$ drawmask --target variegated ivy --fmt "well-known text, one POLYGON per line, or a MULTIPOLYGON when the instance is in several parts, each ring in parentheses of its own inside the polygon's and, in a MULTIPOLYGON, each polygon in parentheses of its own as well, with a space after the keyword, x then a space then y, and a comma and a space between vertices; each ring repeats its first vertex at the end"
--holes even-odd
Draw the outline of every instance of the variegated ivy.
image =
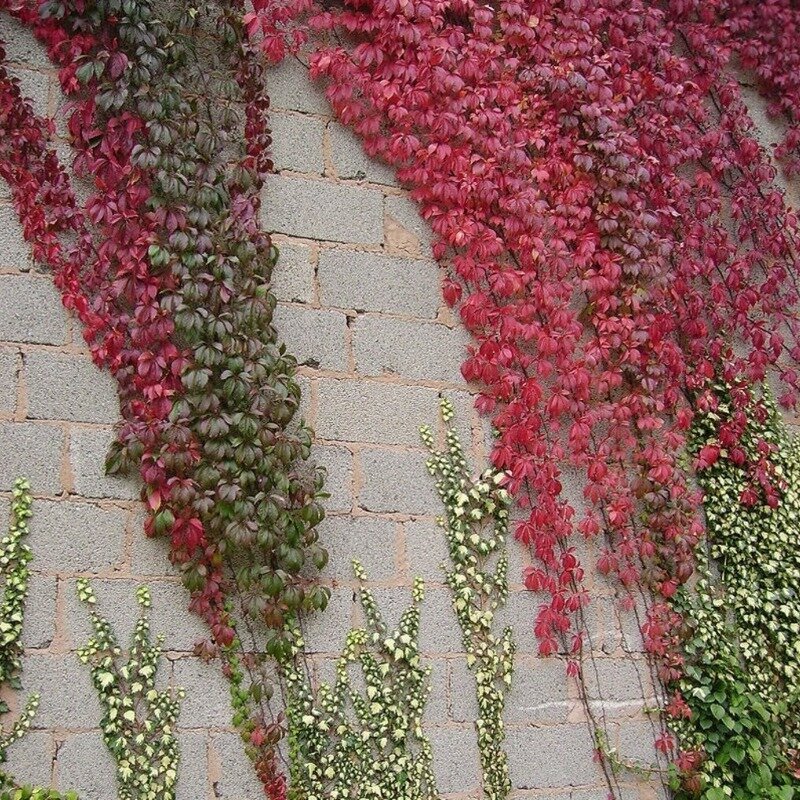
POLYGON ((142 587, 136 591, 141 613, 134 630, 131 648, 126 662, 122 663, 122 653, 110 624, 96 611, 96 596, 86 579, 78 579, 77 588, 79 599, 88 606, 94 633, 88 643, 78 651, 80 660, 91 667, 92 680, 104 710, 101 724, 104 740, 116 763, 119 800, 170 800, 174 799, 179 754, 174 729, 183 695, 183 690, 155 690, 155 680, 163 637, 151 641, 148 614, 151 604, 149 589, 142 587))
MULTIPOLYGON (((0 687, 20 688, 19 680, 22 650, 21 639, 25 601, 28 590, 31 550, 24 540, 29 531, 28 520, 31 515, 31 497, 29 482, 21 477, 14 482, 9 531, 0 543, 0 583, 2 587, 2 596, 0 600, 0 687)), ((29 728, 39 703, 39 695, 33 694, 28 699, 20 714, 7 730, 0 726, 0 766, 6 761, 6 750, 14 742, 21 738, 29 728)), ((0 770, 0 788, 13 785, 13 778, 0 770)), ((0 698, 0 714, 8 713, 9 708, 6 702, 0 698)))
POLYGON ((691 448, 705 466, 697 474, 704 493, 708 535, 698 554, 700 577, 693 592, 681 591, 674 600, 692 631, 684 645, 688 661, 670 715, 682 741, 685 796, 701 790, 704 800, 772 798, 787 800, 800 792, 800 552, 797 535, 800 512, 800 440, 789 435, 768 392, 752 400, 738 447, 730 447, 717 433, 736 420, 728 389, 718 387, 716 408, 695 420, 691 448), (764 460, 769 480, 760 484, 746 466, 756 458, 764 460))
MULTIPOLYGON (((423 581, 415 580, 411 605, 404 613, 395 632, 390 632, 377 606, 373 593, 362 585, 360 599, 366 620, 366 627, 352 630, 336 666, 336 679, 333 686, 323 683, 314 691, 303 661, 303 642, 298 630, 294 631, 295 647, 293 657, 285 668, 291 771, 290 800, 386 800, 433 800, 437 797, 430 744, 422 731, 422 719, 429 690, 428 677, 431 669, 421 666, 418 643, 420 605, 424 597, 423 581), (357 680, 350 673, 356 664, 357 680)), ((361 564, 353 561, 355 576, 362 582, 367 579, 361 564)))
POLYGON ((511 629, 507 626, 499 636, 494 630, 496 611, 506 603, 508 589, 507 580, 508 560, 506 545, 509 521, 508 509, 510 497, 502 485, 505 477, 503 473, 490 468, 484 471, 477 480, 472 479, 457 432, 450 426, 455 410, 449 400, 441 399, 441 414, 447 428, 445 451, 435 449, 433 430, 425 425, 420 430, 422 440, 431 453, 427 465, 446 510, 446 516, 438 520, 446 535, 451 564, 446 573, 446 582, 452 593, 452 602, 461 630, 468 665, 475 677, 478 708, 476 724, 483 777, 483 795, 488 800, 504 799, 511 790, 507 758, 503 745, 505 736, 502 716, 505 703, 505 693, 511 685, 514 649, 511 629))

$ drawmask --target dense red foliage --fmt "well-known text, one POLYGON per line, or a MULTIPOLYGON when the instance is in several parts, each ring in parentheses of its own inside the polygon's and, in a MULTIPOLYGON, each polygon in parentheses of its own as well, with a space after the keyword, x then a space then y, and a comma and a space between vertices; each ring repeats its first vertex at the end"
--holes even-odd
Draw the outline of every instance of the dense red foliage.
MULTIPOLYGON (((366 150, 394 165, 438 237, 433 250, 448 271, 444 295, 476 338, 463 376, 482 385, 479 407, 491 415, 500 435, 492 459, 510 474, 509 487, 529 513, 515 533, 538 563, 526 573, 527 586, 547 596, 534 625, 543 655, 564 649, 580 657, 585 629, 580 618, 588 601, 574 536, 601 540, 599 572, 615 576, 630 607, 641 586, 651 593, 642 633, 665 681, 680 672, 679 621, 667 601, 693 571, 693 548, 702 533, 697 501, 678 460, 694 412, 713 403, 706 386, 716 372, 737 386, 760 380, 775 366, 784 379, 783 404, 795 404, 798 319, 796 271, 798 223, 773 185, 775 171, 756 139, 738 86, 727 70, 733 43, 725 7, 687 0, 663 4, 617 0, 481 4, 467 0, 352 0, 344 10, 317 16, 319 28, 343 30, 350 45, 324 47, 313 56, 312 74, 329 79, 327 94, 338 117, 361 135, 366 150), (586 471, 583 507, 575 507, 563 494, 562 469, 568 464, 586 471)), ((737 446, 748 391, 738 391, 740 414, 719 431, 719 446, 744 458, 737 446)), ((754 481, 772 491, 763 464, 753 463, 754 481)), ((701 452, 697 469, 714 462, 714 447, 701 452)), ((781 62, 769 74, 792 69, 781 62)))
POLYGON ((789 176, 800 174, 800 20, 796 3, 791 0, 763 0, 756 2, 745 0, 728 0, 723 5, 722 14, 727 30, 731 32, 733 50, 739 57, 743 66, 756 73, 771 103, 769 109, 774 118, 788 125, 786 137, 777 149, 776 155, 784 161, 789 176))
MULTIPOLYGON (((693 571, 693 548, 702 534, 698 499, 679 461, 694 412, 714 407, 709 382, 718 375, 733 387, 734 412, 693 465, 703 470, 725 450, 736 464, 746 458, 738 440, 746 425, 747 385, 778 369, 786 407, 796 403, 798 221, 774 186, 775 171, 757 139, 730 66, 734 53, 752 69, 791 129, 778 152, 790 173, 798 170, 800 79, 795 2, 748 3, 743 0, 573 0, 479 3, 469 0, 347 0, 345 9, 317 14, 316 27, 343 32, 342 43, 317 50, 312 72, 329 80, 328 96, 337 115, 360 135, 367 151, 395 166, 437 235, 434 253, 446 269, 445 296, 475 338, 463 375, 481 385, 479 407, 491 415, 500 434, 492 457, 527 514, 515 534, 536 558, 524 582, 545 597, 533 625, 542 653, 567 652, 579 674, 588 599, 576 537, 598 541, 598 571, 613 578, 627 608, 647 589, 644 640, 666 682, 681 669, 679 619, 668 602, 693 571), (565 497, 562 472, 567 465, 583 470, 586 486, 580 503, 565 497)), ((9 158, 5 171, 38 257, 54 266, 67 304, 80 314, 94 358, 117 376, 123 408, 125 453, 139 460, 154 527, 171 535, 175 560, 188 564, 195 604, 223 644, 235 637, 223 608, 223 541, 260 558, 266 550, 271 573, 253 608, 276 629, 304 599, 297 585, 277 586, 278 601, 270 599, 276 573, 300 574, 303 547, 314 545, 294 518, 280 547, 253 519, 281 512, 247 494, 262 449, 230 434, 221 407, 241 415, 240 397, 204 392, 210 375, 238 386, 237 374, 188 333, 219 324, 219 342, 231 343, 226 320, 198 321, 202 309, 237 296, 225 262, 211 278, 193 260, 211 250, 211 234, 176 201, 180 187, 154 181, 149 171, 174 133, 155 112, 147 119, 127 103, 130 75, 138 75, 137 92, 150 89, 113 17, 95 26, 81 3, 71 10, 82 24, 42 21, 27 3, 10 9, 35 26, 61 70, 62 88, 77 100, 69 124, 78 155, 76 168, 95 188, 81 215, 29 112, 3 107, 9 158), (75 251, 61 249, 57 236, 67 230, 79 236, 75 251), (232 478, 220 478, 218 466, 231 463, 232 478), (181 287, 189 276, 192 300, 181 287)), ((229 192, 230 226, 220 221, 223 263, 233 255, 245 265, 271 245, 257 227, 258 191, 267 168, 266 104, 252 50, 243 46, 239 78, 247 104, 248 145, 241 181, 209 179, 209 194, 229 192)), ((307 0, 257 1, 249 12, 235 5, 248 34, 274 62, 301 45, 307 0)), ((280 472, 305 523, 316 524, 308 485, 280 472)), ((742 500, 774 493, 763 459, 749 464, 754 483, 742 500)), ((288 404, 277 413, 282 425, 296 403, 283 366, 273 392, 288 404)), ((276 439, 269 430, 269 455, 303 451, 305 440, 276 439)), ((272 740, 275 728, 253 722, 250 741, 272 740)), ((3 80, 3 100, 17 102, 14 85, 3 80)), ((247 301, 270 324, 267 304, 247 301)), ((268 791, 280 798, 280 780, 268 791)))

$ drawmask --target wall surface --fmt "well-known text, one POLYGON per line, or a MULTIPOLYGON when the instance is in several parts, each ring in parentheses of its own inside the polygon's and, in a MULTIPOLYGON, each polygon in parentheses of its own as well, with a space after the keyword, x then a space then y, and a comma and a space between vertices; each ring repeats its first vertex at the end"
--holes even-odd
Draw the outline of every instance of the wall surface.
MULTIPOLYGON (((387 168, 367 158, 354 138, 332 119, 322 92, 310 83, 302 63, 289 62, 274 72, 271 84, 276 172, 266 191, 263 220, 282 252, 275 276, 279 330, 299 362, 304 414, 316 431, 316 458, 328 468, 329 513, 322 534, 332 556, 327 575, 333 589, 329 610, 312 623, 308 638, 320 676, 326 676, 350 626, 359 621, 349 563, 355 556, 365 564, 383 611, 394 621, 407 603, 413 575, 422 575, 429 585, 422 620, 422 648, 433 671, 427 718, 441 793, 452 798, 480 798, 473 681, 466 668, 459 633, 439 564, 446 558, 445 541, 434 520, 442 510, 424 466, 417 426, 435 422, 441 393, 455 400, 458 425, 476 468, 485 462, 489 431, 472 408, 471 390, 459 375, 467 337, 441 301, 439 268, 431 257, 427 227, 387 168)), ((77 790, 83 800, 107 800, 114 795, 113 769, 97 728, 100 714, 87 672, 74 655, 88 633, 84 611, 75 600, 75 578, 91 576, 102 609, 126 641, 135 617, 134 587, 146 582, 154 597, 153 628, 166 634, 164 677, 187 689, 179 726, 182 756, 178 800, 254 800, 262 794, 231 726, 227 687, 214 664, 206 665, 191 655, 194 642, 206 635, 202 624, 186 612, 187 596, 169 565, 164 544, 144 538, 136 484, 103 476, 102 464, 119 413, 113 381, 92 366, 75 323, 65 314, 50 278, 33 265, 5 189, 0 190, 0 495, 6 508, 12 481, 18 474, 30 477, 35 498, 31 540, 34 575, 26 613, 24 687, 43 694, 33 733, 11 750, 10 769, 22 780, 77 790)), ((602 800, 606 796, 576 688, 568 683, 561 660, 537 658, 532 626, 538 600, 520 586, 524 554, 510 542, 512 591, 506 616, 513 625, 518 647, 515 681, 507 705, 508 747, 516 796, 568 800, 602 800)), ((588 585, 597 598, 591 609, 594 707, 623 756, 645 762, 653 760, 653 731, 640 709, 649 686, 631 619, 619 622, 607 587, 588 585)), ((43 52, 28 34, 3 17, 0 32, 21 82, 41 113, 64 116, 57 85, 43 52)), ((656 789, 629 776, 629 797, 655 798, 656 789)))

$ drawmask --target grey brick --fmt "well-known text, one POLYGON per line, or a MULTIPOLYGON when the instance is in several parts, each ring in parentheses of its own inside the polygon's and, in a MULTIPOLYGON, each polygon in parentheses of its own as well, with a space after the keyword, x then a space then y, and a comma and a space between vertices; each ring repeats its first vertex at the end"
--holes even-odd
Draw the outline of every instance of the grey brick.
POLYGON ((500 629, 510 624, 514 633, 517 652, 521 654, 525 653, 532 654, 538 653, 538 644, 533 632, 533 624, 541 598, 527 590, 510 592, 505 606, 497 612, 496 623, 500 629))
POLYGON ((358 318, 354 327, 356 369, 361 374, 367 375, 396 374, 416 380, 431 380, 463 383, 460 367, 467 354, 466 347, 470 337, 463 329, 447 327, 441 324, 409 322, 401 320, 367 316, 358 318))
POLYGON ((386 200, 386 214, 404 230, 410 236, 425 255, 430 256, 430 250, 434 237, 433 233, 427 221, 420 216, 417 204, 405 196, 388 196, 386 200))
POLYGON ((306 173, 322 174, 324 167, 323 151, 322 149, 325 125, 322 120, 302 114, 292 114, 277 112, 270 116, 272 131, 272 155, 275 169, 280 170, 286 169, 306 173))
POLYGON ((423 720, 424 724, 440 724, 446 722, 448 717, 447 707, 448 703, 449 669, 449 663, 447 659, 426 660, 422 663, 430 668, 429 683, 430 691, 426 702, 423 720))
POLYGON ((123 557, 123 545, 127 514, 119 509, 104 509, 88 503, 69 501, 57 502, 42 500, 35 503, 31 527, 30 545, 33 549, 36 569, 53 572, 94 572, 110 568, 120 563, 123 557))
POLYGON ((213 783, 214 797, 218 800, 253 800, 264 796, 264 791, 255 773, 253 766, 245 754, 243 742, 238 734, 230 733, 218 733, 211 738, 211 751, 215 754, 211 757, 221 766, 221 775, 219 780, 213 783))
POLYGON ((82 800, 108 800, 110 787, 116 787, 115 766, 112 756, 106 747, 99 730, 74 734, 67 737, 59 749, 57 763, 58 784, 61 791, 72 790, 77 792, 82 800))
POLYGON ((22 66, 13 71, 19 82, 21 93, 24 99, 29 101, 35 114, 40 117, 46 119, 50 117, 49 97, 50 93, 50 77, 40 72, 34 71, 26 66, 22 66))
POLYGON ((135 517, 132 525, 134 540, 131 556, 131 574, 148 577, 180 577, 180 568, 170 563, 170 547, 168 539, 161 537, 149 537, 144 532, 144 513, 135 517))
POLYGON ((1 349, 0 354, 0 414, 13 414, 16 408, 17 398, 17 380, 18 370, 21 363, 18 351, 1 349))
POLYGON ((138 478, 132 477, 110 476, 105 474, 105 459, 111 443, 114 439, 114 431, 111 427, 104 429, 73 428, 70 435, 70 461, 73 473, 76 492, 81 496, 95 498, 137 499, 139 497, 140 485, 138 478))
MULTIPOLYGON (((469 670, 464 657, 451 659, 450 664, 449 693, 451 700, 451 705, 449 717, 456 722, 465 722, 474 723, 478 715, 476 692, 476 680, 474 674, 469 670)), ((451 624, 456 624, 454 615, 451 624)))
POLYGON ((357 559, 362 563, 370 580, 383 581, 397 577, 397 567, 394 560, 397 540, 397 524, 390 520, 367 517, 329 517, 320 526, 321 540, 331 556, 325 571, 326 576, 349 582, 353 580, 352 560, 357 559))
POLYGON ((143 508, 135 515, 132 525, 134 545, 132 549, 131 560, 131 572, 136 575, 147 576, 179 576, 180 572, 178 568, 172 565, 169 559, 170 548, 168 539, 164 537, 150 537, 144 534, 145 513, 143 508))
POLYGON ((317 435, 323 439, 338 441, 415 445, 419 444, 419 426, 430 422, 438 411, 436 390, 424 388, 344 380, 320 380, 318 412, 315 426, 317 435))
POLYGON ((623 704, 629 708, 631 704, 641 706, 646 697, 652 697, 651 684, 647 662, 630 658, 601 658, 594 659, 592 664, 585 667, 585 677, 588 695, 593 700, 599 703, 623 704))
POLYGON ((427 588, 421 614, 422 620, 421 624, 420 645, 423 652, 428 654, 441 653, 459 653, 463 650, 461 635, 452 606, 452 596, 449 589, 427 588))
POLYGON ((294 419, 296 421, 301 420, 308 420, 310 415, 311 407, 312 381, 307 376, 296 376, 295 380, 300 390, 300 401, 298 409, 294 419))
MULTIPOLYGON (((7 269, 19 270, 24 272, 30 270, 33 265, 32 251, 30 245, 25 241, 22 226, 12 205, 0 206, 0 265, 7 269)), ((49 277, 43 276, 38 279, 44 283, 51 282, 49 277)), ((60 313, 63 317, 63 308, 60 313)))
POLYGON ((272 274, 272 289, 278 300, 308 303, 312 302, 314 295, 314 269, 311 263, 311 250, 309 246, 281 243, 279 245, 280 254, 272 274))
POLYGON ((266 200, 263 206, 262 221, 267 230, 312 239, 369 244, 381 244, 383 240, 383 196, 378 190, 360 187, 341 185, 323 181, 280 175, 276 175, 267 183, 266 200))
POLYGON ((336 122, 331 122, 328 126, 329 137, 335 171, 338 177, 344 179, 364 179, 372 182, 386 185, 397 186, 395 171, 391 166, 367 155, 356 135, 344 126, 336 122))
POLYGON ((25 360, 25 375, 28 393, 28 417, 35 419, 60 419, 85 422, 114 423, 120 418, 119 405, 113 380, 110 375, 99 370, 88 357, 42 352, 30 353, 25 360))
POLYGON ((336 588, 332 590, 330 601, 326 610, 322 614, 311 615, 304 629, 304 636, 307 652, 312 654, 316 652, 338 654, 344 646, 346 637, 352 626, 351 622, 354 599, 353 590, 348 588, 336 588))
POLYGON ((568 678, 564 662, 553 658, 521 659, 517 658, 511 689, 507 695, 506 716, 507 723, 565 722, 572 705, 568 697, 568 678))
MULTIPOLYGON (((56 578, 51 576, 43 576, 34 572, 31 576, 25 609, 22 639, 23 648, 45 648, 49 646, 55 635, 56 607, 56 578)), ((37 566, 37 553, 34 553, 33 568, 37 566)))
POLYGON ((91 728, 99 725, 101 717, 100 705, 91 681, 89 667, 80 663, 75 652, 57 655, 39 654, 27 656, 24 663, 23 684, 26 693, 35 692, 40 693, 40 704, 32 726, 38 729, 56 728, 79 729, 91 728))
POLYGON ((659 754, 655 746, 655 740, 661 733, 656 719, 645 720, 646 719, 620 719, 611 726, 616 732, 619 754, 623 761, 632 761, 644 766, 649 766, 659 763, 665 767, 663 754, 659 754))
POLYGON ((409 574, 409 578, 422 577, 427 583, 440 584, 444 582, 445 574, 445 567, 449 568, 450 562, 447 543, 445 533, 434 520, 411 520, 403 524, 405 531, 405 548, 409 574))
POLYGON ((331 116, 331 110, 322 90, 320 83, 312 82, 309 76, 307 68, 293 59, 285 59, 276 67, 271 68, 268 77, 268 85, 272 108, 278 109, 287 109, 331 116))
POLYGON ((410 514, 436 514, 442 511, 433 480, 425 467, 425 455, 419 452, 380 450, 366 450, 361 453, 362 468, 365 478, 358 499, 359 505, 366 510, 374 512, 392 512, 410 514))
POLYGON ((14 742, 7 752, 7 759, 3 764, 3 772, 15 776, 21 783, 40 786, 51 786, 53 758, 55 747, 50 733, 42 731, 28 731, 22 739, 14 742))
POLYGON ((461 728, 434 728, 427 730, 433 750, 433 767, 440 793, 470 793, 470 796, 478 796, 480 792, 479 757, 475 735, 472 729, 466 726, 461 728))
POLYGON ((301 306, 277 306, 274 317, 274 323, 281 339, 286 342, 289 349, 299 363, 328 370, 345 371, 348 365, 345 339, 347 327, 347 321, 345 315, 339 312, 305 308, 301 306))
POLYGON ((24 476, 28 478, 35 492, 40 493, 56 494, 61 491, 60 469, 61 455, 64 444, 64 434, 60 427, 49 425, 26 423, 9 423, 0 423, 0 452, 3 456, 0 460, 0 488, 10 491, 15 477, 24 476))
POLYGON ((53 65, 48 56, 44 45, 37 40, 29 27, 19 22, 8 14, 3 14, 0 18, 0 38, 3 42, 8 62, 20 63, 41 69, 53 69, 53 65))
MULTIPOLYGON (((35 275, 0 275, 0 340, 31 343, 60 345, 65 343, 67 338, 66 313, 61 304, 58 293, 49 278, 35 275)), ((0 252, 8 253, 0 238, 0 252)))
POLYGON ((592 788, 588 789, 578 789, 573 791, 568 797, 572 800, 608 800, 609 793, 608 788, 592 788))
MULTIPOLYGON (((189 594, 180 583, 151 580, 146 583, 150 589, 152 600, 152 609, 150 615, 152 635, 165 634, 164 651, 191 652, 197 641, 208 637, 208 630, 200 618, 189 611, 189 594)), ((91 582, 98 598, 98 608, 113 626, 118 639, 123 646, 130 641, 136 621, 140 613, 135 594, 142 581, 116 580, 95 580, 91 582)), ((80 647, 92 631, 86 609, 77 599, 75 581, 66 581, 67 616, 66 635, 72 647, 80 647)), ((159 668, 159 680, 164 684, 168 683, 169 665, 165 660, 159 668)))
POLYGON ((184 732, 178 733, 179 759, 178 777, 175 800, 207 800, 211 795, 211 789, 208 783, 208 745, 206 733, 184 732))
POLYGON ((320 283, 321 300, 324 305, 359 310, 406 314, 427 318, 435 318, 441 303, 441 285, 439 269, 435 262, 428 260, 398 258, 374 253, 356 252, 333 249, 323 249, 320 254, 318 272, 320 283))
POLYGON ((313 448, 312 457, 318 465, 324 467, 327 473, 323 490, 331 496, 322 501, 328 512, 337 511, 350 511, 353 506, 352 482, 353 476, 353 457, 349 450, 342 447, 317 445, 313 448))
POLYGON ((198 658, 188 657, 176 660, 174 664, 174 685, 182 687, 187 692, 181 707, 179 726, 192 728, 209 727, 230 727, 232 714, 230 698, 230 688, 228 682, 221 672, 219 663, 205 663, 198 658))
POLYGON ((603 777, 599 767, 594 762, 591 736, 587 725, 565 725, 543 727, 529 727, 521 729, 507 729, 507 747, 512 784, 519 789, 560 788, 593 784, 603 777), (533 757, 538 754, 545 757, 533 757))

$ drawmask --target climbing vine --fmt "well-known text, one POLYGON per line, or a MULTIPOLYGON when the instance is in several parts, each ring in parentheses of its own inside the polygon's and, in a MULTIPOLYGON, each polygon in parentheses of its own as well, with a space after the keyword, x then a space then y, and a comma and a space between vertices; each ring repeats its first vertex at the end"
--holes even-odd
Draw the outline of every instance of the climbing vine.
POLYGON ((445 451, 435 449, 433 430, 426 426, 420 429, 422 441, 431 453, 427 465, 446 511, 446 516, 438 521, 446 536, 451 564, 446 571, 446 582, 452 594, 452 603, 460 627, 468 667, 475 676, 478 711, 476 725, 483 778, 483 795, 492 800, 507 797, 512 788, 508 770, 508 758, 503 746, 504 737, 503 711, 513 672, 514 645, 511 629, 507 626, 500 635, 493 631, 496 612, 504 606, 508 595, 506 536, 508 532, 508 506, 511 501, 503 485, 507 477, 502 473, 489 468, 476 480, 472 480, 457 432, 450 424, 455 414, 452 401, 441 399, 441 414, 447 429, 445 451))
MULTIPOLYGON (((424 589, 422 580, 416 579, 412 594, 412 604, 404 613, 395 631, 390 631, 382 617, 372 592, 362 585, 359 595, 366 626, 349 632, 344 650, 336 663, 336 679, 332 686, 324 683, 314 690, 303 662, 303 639, 295 629, 295 651, 284 669, 287 695, 291 778, 289 800, 342 800, 346 798, 395 798, 399 800, 434 800, 438 797, 432 769, 432 750, 422 728, 430 669, 420 663, 418 636, 424 589)), ((359 561, 352 562, 356 578, 363 583, 367 577, 359 561)))
MULTIPOLYGON (((2 598, 0 602, 0 688, 20 689, 21 658, 22 652, 21 639, 25 601, 28 592, 29 574, 29 563, 32 556, 30 548, 24 540, 29 532, 29 519, 31 515, 31 503, 30 486, 26 479, 19 478, 14 481, 11 508, 11 519, 7 534, 0 542, 0 584, 2 588, 2 598)), ((7 730, 0 726, 0 766, 6 761, 8 747, 24 736, 29 729, 39 704, 39 694, 32 694, 28 698, 21 712, 7 730)), ((14 783, 13 779, 0 769, 0 789, 14 783)), ((0 714, 7 714, 10 710, 6 700, 0 700, 0 714)))
MULTIPOLYGON (((151 603, 147 588, 138 589, 137 598, 143 612, 136 625, 127 663, 121 664, 121 652, 110 624, 94 610, 95 595, 84 578, 77 581, 78 596, 88 605, 95 634, 79 652, 79 659, 91 665, 93 681, 104 710, 101 725, 105 742, 117 765, 117 789, 120 800, 174 800, 178 758, 178 746, 174 731, 182 693, 155 689, 156 670, 161 653, 161 638, 151 643, 147 613, 151 603)), ((0 610, 0 687, 18 689, 21 670, 21 636, 32 552, 24 540, 28 533, 32 502, 29 482, 20 477, 14 482, 9 532, 0 543, 0 576, 4 588, 0 610)), ((12 776, 0 769, 0 799, 5 800, 78 800, 72 791, 64 794, 42 787, 19 786, 12 776)), ((7 760, 7 748, 27 733, 38 708, 39 694, 32 694, 8 731, 0 730, 0 765, 7 760)), ((4 700, 0 713, 10 711, 4 700)))
POLYGON ((693 771, 689 770, 690 786, 701 789, 708 800, 719 798, 791 797, 800 786, 800 605, 796 590, 800 576, 800 552, 797 546, 796 525, 800 507, 800 442, 788 433, 768 392, 754 400, 741 441, 745 453, 759 448, 767 458, 773 477, 767 491, 754 489, 742 456, 720 445, 717 432, 734 413, 729 391, 719 386, 716 411, 697 418, 691 434, 694 453, 713 448, 714 460, 697 474, 705 493, 704 507, 707 519, 707 549, 700 550, 700 578, 694 592, 683 592, 675 599, 691 631, 686 644, 687 668, 679 683, 680 709, 675 727, 687 742, 686 752, 695 752, 693 771))
POLYGON ((94 634, 77 653, 81 662, 90 666, 93 684, 98 694, 103 712, 101 723, 104 741, 116 764, 118 800, 174 800, 179 756, 175 728, 183 695, 183 690, 156 690, 156 674, 162 650, 163 636, 159 636, 155 642, 151 641, 148 613, 151 606, 150 592, 145 586, 137 589, 137 602, 141 608, 125 663, 111 624, 96 611, 96 595, 85 578, 77 581, 78 598, 88 607, 94 634))

